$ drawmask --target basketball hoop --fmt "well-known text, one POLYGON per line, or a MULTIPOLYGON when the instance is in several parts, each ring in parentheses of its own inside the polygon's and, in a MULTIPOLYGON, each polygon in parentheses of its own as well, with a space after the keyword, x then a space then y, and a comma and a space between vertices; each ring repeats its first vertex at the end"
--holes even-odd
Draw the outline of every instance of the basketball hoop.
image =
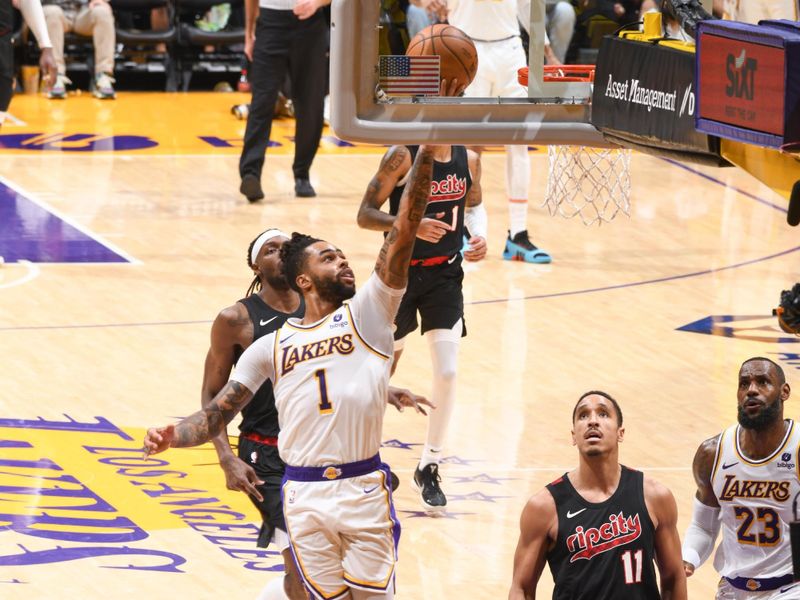
MULTIPOLYGON (((547 186, 543 203, 547 208, 551 216, 558 215, 567 218, 579 216, 585 225, 612 221, 620 212, 630 216, 630 164, 631 150, 623 148, 599 148, 584 146, 548 146, 549 169, 547 186)), ((568 65, 556 66, 548 65, 544 67, 543 82, 573 81, 594 82, 595 65, 568 65)), ((528 81, 528 67, 518 71, 519 82, 525 86, 528 81)))

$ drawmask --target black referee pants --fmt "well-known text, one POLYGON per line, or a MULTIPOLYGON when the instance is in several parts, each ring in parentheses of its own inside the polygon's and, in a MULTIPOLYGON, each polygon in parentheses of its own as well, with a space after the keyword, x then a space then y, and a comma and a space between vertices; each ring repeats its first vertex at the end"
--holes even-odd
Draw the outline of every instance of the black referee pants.
POLYGON ((252 92, 252 97, 239 168, 241 178, 250 173, 260 179, 269 139, 277 95, 288 70, 296 121, 295 152, 293 167, 294 177, 307 179, 319 144, 323 127, 323 109, 327 75, 328 26, 322 9, 307 20, 300 20, 290 11, 261 8, 256 28, 256 36, 252 62, 249 74, 252 92))

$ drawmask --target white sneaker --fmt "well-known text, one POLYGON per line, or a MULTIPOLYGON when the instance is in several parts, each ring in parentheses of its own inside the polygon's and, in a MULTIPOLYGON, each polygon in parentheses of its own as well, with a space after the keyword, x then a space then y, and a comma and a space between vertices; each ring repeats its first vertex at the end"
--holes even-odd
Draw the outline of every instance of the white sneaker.
POLYGON ((48 97, 52 99, 65 99, 67 94, 66 89, 66 84, 72 84, 71 80, 63 74, 57 74, 56 79, 52 86, 48 92, 48 97))
POLYGON ((116 96, 113 86, 115 80, 110 74, 104 73, 100 73, 96 75, 94 89, 93 93, 96 98, 103 99, 114 99, 116 96))

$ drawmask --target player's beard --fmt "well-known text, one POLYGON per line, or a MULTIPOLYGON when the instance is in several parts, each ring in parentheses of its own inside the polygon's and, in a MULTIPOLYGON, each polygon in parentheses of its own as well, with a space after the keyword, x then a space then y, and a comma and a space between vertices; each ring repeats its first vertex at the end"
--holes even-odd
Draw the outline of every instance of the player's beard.
POLYGON ((282 291, 290 289, 287 278, 280 272, 277 274, 262 274, 263 279, 265 280, 269 287, 273 289, 278 291, 282 291))
POLYGON ((738 406, 738 421, 740 425, 746 429, 750 429, 758 431, 764 430, 780 419, 781 400, 777 400, 771 404, 765 406, 760 413, 753 417, 748 416, 744 410, 743 406, 738 406))
POLYGON ((327 279, 312 277, 312 281, 319 297, 323 300, 331 303, 335 305, 341 305, 343 301, 353 297, 356 291, 355 286, 346 284, 340 281, 338 277, 327 279))

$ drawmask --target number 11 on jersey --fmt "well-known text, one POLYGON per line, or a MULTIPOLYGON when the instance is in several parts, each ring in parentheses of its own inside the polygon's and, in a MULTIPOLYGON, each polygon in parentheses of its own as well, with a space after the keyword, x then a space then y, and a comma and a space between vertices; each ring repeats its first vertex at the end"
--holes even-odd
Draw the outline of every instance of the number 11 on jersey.
POLYGON ((318 382, 320 395, 319 410, 320 414, 329 414, 333 412, 333 407, 328 397, 325 369, 318 369, 314 374, 318 382))
POLYGON ((642 579, 642 558, 643 554, 641 548, 633 553, 629 550, 622 554, 621 558, 623 565, 625 577, 625 583, 630 585, 631 584, 641 583, 642 579))

